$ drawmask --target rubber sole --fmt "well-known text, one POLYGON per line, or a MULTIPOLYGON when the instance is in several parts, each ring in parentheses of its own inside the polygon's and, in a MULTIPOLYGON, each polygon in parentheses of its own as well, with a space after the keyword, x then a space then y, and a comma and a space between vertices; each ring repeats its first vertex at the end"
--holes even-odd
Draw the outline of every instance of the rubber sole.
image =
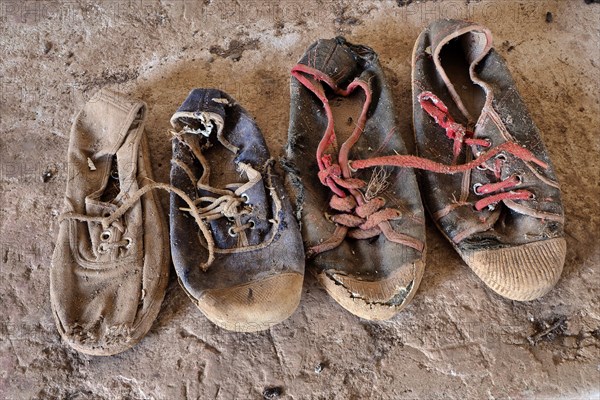
POLYGON ((265 330, 285 320, 295 311, 299 304, 302 290, 304 275, 293 272, 288 272, 228 288, 206 290, 200 298, 194 301, 197 306, 210 321, 220 327, 231 331, 242 332, 253 332, 265 330))

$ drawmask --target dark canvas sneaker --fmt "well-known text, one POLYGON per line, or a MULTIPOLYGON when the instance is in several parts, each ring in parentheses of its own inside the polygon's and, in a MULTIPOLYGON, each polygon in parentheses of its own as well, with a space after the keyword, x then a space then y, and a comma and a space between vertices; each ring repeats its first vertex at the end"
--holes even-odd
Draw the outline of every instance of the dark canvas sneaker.
POLYGON ((290 185, 294 190, 308 256, 319 280, 333 298, 346 309, 363 318, 376 320, 389 319, 409 303, 419 286, 424 270, 425 232, 423 210, 414 173, 411 169, 372 168, 353 173, 348 164, 349 159, 367 159, 372 157, 407 153, 397 129, 392 99, 376 54, 368 47, 352 45, 341 38, 320 40, 312 45, 292 70, 289 138, 285 163, 290 185))
POLYGON ((124 351, 136 344, 146 334, 157 315, 163 299, 168 278, 169 259, 168 232, 157 199, 151 190, 162 185, 152 183, 149 154, 144 129, 146 104, 103 89, 91 99, 77 116, 72 128, 68 153, 68 180, 65 198, 65 212, 60 219, 60 225, 50 273, 50 290, 51 304, 57 327, 62 337, 76 350, 93 355, 109 355, 124 351))
POLYGON ((413 101, 415 136, 420 157, 402 155, 350 161, 351 168, 358 170, 384 165, 422 169, 422 191, 425 203, 436 223, 465 261, 485 283, 499 294, 514 300, 532 300, 545 294, 555 285, 562 272, 566 251, 563 229, 564 219, 560 191, 552 165, 539 133, 518 93, 504 60, 493 50, 490 30, 466 21, 440 20, 427 27, 418 39, 413 52, 413 101))
POLYGON ((519 94, 504 60, 492 47, 492 34, 487 28, 466 21, 440 20, 432 24, 421 33, 414 48, 413 59, 413 78, 414 123, 418 152, 424 158, 452 166, 453 174, 423 172, 421 181, 424 201, 434 220, 465 261, 484 282, 499 294, 514 300, 531 300, 544 295, 555 285, 561 274, 565 258, 566 244, 563 234, 564 217, 560 191, 555 172, 539 133, 519 94))
POLYGON ((225 329, 246 332, 267 329, 289 317, 296 308, 300 300, 304 270, 304 253, 299 228, 291 210, 289 199, 285 194, 280 177, 273 171, 273 163, 263 137, 251 116, 227 94, 214 89, 194 89, 172 118, 173 131, 171 183, 190 197, 194 204, 192 208, 179 196, 172 193, 170 206, 171 244, 174 264, 182 287, 208 319, 225 329))

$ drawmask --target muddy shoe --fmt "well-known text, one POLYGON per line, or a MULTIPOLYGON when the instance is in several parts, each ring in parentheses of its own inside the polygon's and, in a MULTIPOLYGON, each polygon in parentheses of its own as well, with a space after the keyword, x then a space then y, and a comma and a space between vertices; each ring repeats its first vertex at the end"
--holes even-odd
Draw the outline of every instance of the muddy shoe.
POLYGON ((174 264, 182 287, 209 320, 228 330, 249 332, 267 329, 289 317, 297 307, 301 294, 304 270, 304 254, 299 228, 292 214, 288 196, 284 193, 281 180, 273 171, 273 161, 260 131, 251 117, 229 95, 217 90, 197 89, 192 91, 171 120, 174 130, 172 149, 171 183, 189 196, 195 204, 191 208, 177 194, 171 196, 171 243, 174 264))
POLYGON ((347 310, 363 318, 376 320, 389 319, 410 302, 420 283, 424 269, 425 232, 423 210, 414 173, 411 169, 368 168, 359 172, 352 171, 348 164, 349 159, 366 158, 407 152, 397 130, 392 99, 376 55, 371 48, 349 44, 342 37, 330 40, 320 40, 312 45, 292 71, 289 139, 285 164, 290 187, 294 188, 297 205, 302 222, 302 233, 318 279, 332 297, 347 310))
POLYGON ((157 186, 152 184, 148 148, 144 132, 145 105, 108 90, 102 90, 89 101, 77 116, 71 132, 68 154, 68 180, 65 201, 65 212, 60 218, 60 225, 50 273, 51 304, 57 327, 62 337, 76 350, 93 355, 109 355, 124 351, 136 344, 147 332, 158 313, 164 294, 168 276, 169 260, 168 232, 155 194, 149 191, 157 186))
POLYGON ((554 286, 560 276, 565 258, 566 243, 563 237, 563 211, 559 186, 550 160, 539 133, 518 92, 505 62, 492 47, 492 36, 487 28, 464 21, 440 20, 429 26, 418 38, 413 55, 413 83, 414 123, 418 152, 426 159, 453 166, 447 171, 423 172, 421 181, 424 201, 436 223, 465 261, 484 282, 499 294, 514 300, 530 300, 542 296, 554 286))

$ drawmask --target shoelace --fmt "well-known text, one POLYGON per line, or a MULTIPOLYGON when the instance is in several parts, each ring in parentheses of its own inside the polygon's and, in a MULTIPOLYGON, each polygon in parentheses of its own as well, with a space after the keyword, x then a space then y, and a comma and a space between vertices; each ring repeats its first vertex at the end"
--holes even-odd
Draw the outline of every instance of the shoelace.
MULTIPOLYGON (((461 124, 456 123, 451 116, 447 107, 438 97, 429 91, 424 91, 417 97, 421 106, 435 121, 439 125, 446 130, 447 137, 454 140, 453 151, 453 163, 456 163, 458 157, 462 151, 464 145, 475 146, 480 146, 486 148, 490 147, 490 142, 484 139, 479 139, 473 138, 473 132, 467 129, 461 124)), ((495 159, 491 169, 499 182, 483 184, 477 183, 473 186, 474 193, 479 196, 491 194, 475 203, 475 208, 479 211, 487 207, 493 210, 498 202, 509 199, 512 200, 529 200, 535 197, 533 193, 527 190, 505 191, 503 190, 511 189, 521 184, 522 178, 517 175, 513 175, 504 180, 501 180, 501 172, 507 158, 500 153, 495 159), (502 191, 501 193, 494 194, 492 193, 502 191)), ((485 163, 476 168, 490 169, 485 163)))
POLYGON ((454 141, 453 148, 453 164, 455 164, 462 150, 464 144, 469 145, 477 145, 489 148, 490 144, 487 140, 473 138, 474 133, 470 130, 466 129, 462 124, 456 123, 449 113, 449 111, 445 104, 436 96, 432 93, 427 91, 420 94, 418 98, 421 106, 435 121, 439 125, 446 130, 446 136, 454 141))
MULTIPOLYGON (((238 218, 251 212, 246 205, 249 201, 246 192, 262 180, 262 174, 248 164, 242 162, 238 162, 238 169, 241 174, 245 173, 249 181, 245 183, 235 183, 226 185, 224 189, 215 188, 209 184, 210 166, 199 145, 195 140, 186 140, 186 127, 182 132, 170 131, 174 139, 187 146, 203 167, 203 174, 197 179, 187 165, 176 159, 172 161, 185 171, 198 190, 202 190, 219 196, 204 196, 193 201, 200 215, 204 220, 211 221, 224 217, 237 224, 227 230, 230 236, 235 237, 244 230, 254 228, 255 222, 251 220, 241 225, 237 225, 238 218), (197 207, 204 204, 209 204, 202 207, 197 207)), ((236 153, 237 149, 217 134, 217 138, 220 143, 236 153)), ((190 208, 181 208, 182 211, 190 211, 190 208)), ((272 220, 268 222, 274 223, 278 221, 272 220)))
MULTIPOLYGON (((251 212, 244 206, 249 200, 245 192, 262 180, 262 174, 247 164, 239 162, 240 172, 245 173, 249 180, 246 184, 238 183, 227 185, 225 189, 219 189, 203 183, 201 179, 196 182, 196 188, 220 195, 219 197, 206 196, 193 200, 183 191, 170 185, 154 182, 146 185, 135 192, 119 207, 110 215, 102 217, 91 216, 69 212, 62 214, 59 218, 59 223, 68 218, 86 222, 93 222, 100 223, 104 231, 108 230, 112 225, 124 233, 124 228, 119 220, 142 196, 152 190, 159 189, 174 193, 182 199, 189 207, 179 209, 189 212, 193 217, 198 225, 207 244, 208 260, 199 266, 203 271, 207 270, 214 261, 216 246, 211 232, 206 222, 224 217, 234 220, 240 216, 251 212)), ((120 241, 108 243, 103 241, 100 245, 99 252, 104 253, 111 249, 121 247, 129 248, 132 244, 132 240, 127 237, 120 241)), ((256 223, 251 222, 230 228, 228 234, 235 236, 245 229, 252 229, 256 223)), ((206 161, 198 149, 193 148, 195 155, 202 158, 206 166, 206 161)), ((183 166, 190 176, 193 176, 187 167, 183 166)))
MULTIPOLYGON (((239 170, 247 175, 250 180, 246 183, 237 183, 226 185, 225 189, 220 189, 204 184, 199 181, 196 183, 196 187, 201 190, 220 195, 219 197, 205 196, 199 198, 193 201, 195 208, 198 212, 201 218, 207 221, 212 221, 224 217, 231 221, 236 221, 237 218, 252 212, 247 206, 249 199, 246 192, 263 179, 262 175, 256 170, 249 165, 244 163, 239 163, 239 170), (200 207, 203 203, 208 205, 200 207)), ((230 236, 235 237, 241 232, 247 229, 253 229, 256 223, 251 220, 244 224, 231 227, 228 231, 230 236)), ((181 211, 191 212, 191 208, 180 208, 181 211)))
MULTIPOLYGON (((62 214, 59 218, 59 223, 65 220, 76 220, 84 222, 92 222, 101 224, 103 230, 107 230, 112 226, 118 226, 120 223, 119 219, 145 194, 152 190, 160 189, 178 195, 190 207, 189 211, 192 215, 197 223, 207 243, 209 255, 207 261, 199 265, 204 272, 214 262, 214 252, 215 246, 213 237, 205 221, 198 211, 192 199, 184 192, 179 189, 167 184, 154 182, 146 185, 136 191, 129 197, 112 214, 105 216, 92 216, 70 212, 62 214)), ((113 247, 122 245, 118 242, 110 244, 113 247)), ((130 246, 132 242, 125 240, 128 243, 123 243, 124 246, 130 246)), ((109 248, 107 243, 106 251, 109 248)))
MULTIPOLYGON (((461 165, 446 165, 415 156, 401 155, 379 157, 370 159, 350 161, 349 167, 354 171, 375 166, 391 166, 417 168, 438 173, 451 174, 465 172, 477 168, 490 169, 485 163, 494 157, 496 157, 492 170, 496 178, 500 180, 502 168, 507 157, 501 153, 506 152, 526 162, 532 162, 547 170, 548 165, 534 156, 530 151, 514 142, 505 142, 479 155, 476 159, 461 165)), ((486 139, 473 139, 473 133, 469 131, 462 125, 455 122, 444 103, 432 93, 427 91, 420 94, 418 98, 422 108, 446 131, 446 136, 454 141, 453 154, 455 163, 464 145, 477 146, 489 148, 490 144, 486 139)), ((534 194, 527 190, 505 190, 514 188, 521 183, 521 177, 514 175, 498 182, 474 185, 473 190, 479 196, 490 195, 474 203, 475 208, 480 211, 487 207, 491 209, 499 202, 505 200, 529 200, 535 198, 534 194)))
POLYGON ((307 258, 335 248, 347 237, 358 239, 367 239, 383 233, 388 240, 414 248, 421 252, 425 245, 419 240, 395 231, 388 222, 399 218, 403 215, 399 210, 392 208, 385 208, 385 199, 378 197, 368 198, 359 190, 368 185, 362 179, 352 178, 349 166, 349 152, 362 134, 367 118, 367 112, 371 103, 371 91, 367 82, 357 79, 350 83, 346 89, 339 88, 331 78, 320 71, 303 64, 298 64, 292 70, 292 75, 303 85, 317 96, 324 106, 328 122, 325 132, 317 148, 316 156, 319 169, 318 176, 322 184, 328 187, 334 193, 329 204, 332 209, 341 212, 333 216, 327 216, 336 226, 334 233, 319 244, 309 248, 307 252, 307 258), (335 143, 336 137, 334 127, 333 113, 323 89, 315 86, 305 75, 309 75, 318 81, 324 82, 339 96, 347 96, 359 87, 365 92, 365 99, 360 116, 350 137, 342 144, 337 155, 337 160, 334 160, 333 155, 325 153, 331 145, 335 143))

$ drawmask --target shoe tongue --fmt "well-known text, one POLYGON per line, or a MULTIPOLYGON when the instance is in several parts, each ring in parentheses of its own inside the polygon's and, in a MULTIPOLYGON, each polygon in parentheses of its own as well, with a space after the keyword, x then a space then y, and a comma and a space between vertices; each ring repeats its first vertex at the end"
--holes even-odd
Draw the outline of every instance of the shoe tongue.
POLYGON ((339 87, 343 87, 359 74, 360 69, 359 60, 360 55, 354 51, 353 47, 349 44, 341 36, 333 39, 323 39, 319 40, 311 46, 303 56, 298 63, 305 65, 322 72, 330 78, 339 87))
POLYGON ((483 26, 474 24, 468 21, 456 20, 441 20, 430 26, 431 49, 431 53, 438 68, 441 68, 439 57, 442 47, 453 39, 459 37, 469 64, 470 65, 480 60, 489 52, 492 47, 492 36, 490 31, 483 26))

